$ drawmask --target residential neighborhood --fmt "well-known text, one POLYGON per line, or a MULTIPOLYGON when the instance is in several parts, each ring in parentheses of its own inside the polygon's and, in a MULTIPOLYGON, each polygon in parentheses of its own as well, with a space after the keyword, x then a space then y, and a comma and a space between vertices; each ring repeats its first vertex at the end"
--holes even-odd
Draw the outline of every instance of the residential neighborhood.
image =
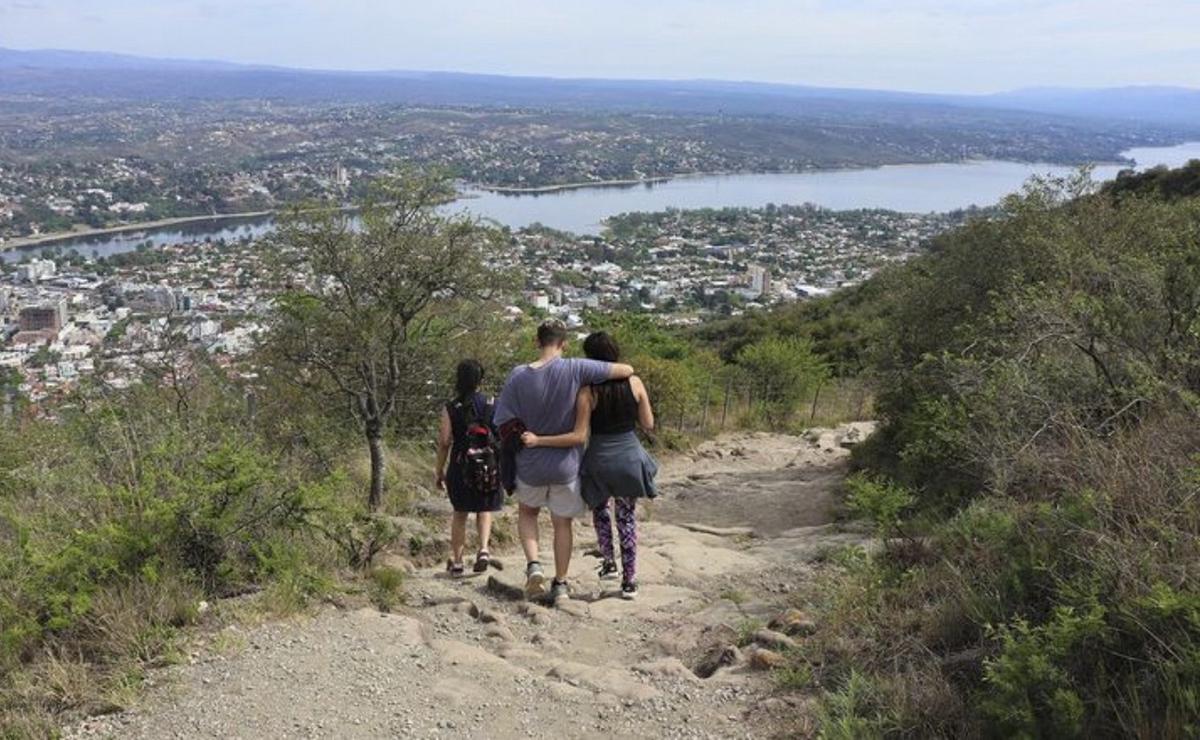
MULTIPOLYGON (((589 309, 652 313, 668 324, 686 324, 820 295, 861 281, 880 268, 918 253, 935 235, 965 220, 967 213, 917 215, 883 211, 832 211, 812 206, 770 206, 760 209, 728 209, 626 214, 609 219, 602 237, 581 236, 539 227, 506 231, 510 248, 497 251, 492 266, 500 275, 516 271, 524 282, 506 309, 511 317, 555 315, 579 327, 589 309)), ((147 362, 180 343, 204 349, 217 363, 241 374, 254 371, 238 364, 263 330, 275 294, 307 276, 286 270, 261 240, 248 233, 236 239, 198 237, 192 241, 97 257, 43 250, 43 257, 27 251, 10 263, 0 285, 0 311, 4 318, 0 366, 10 369, 9 390, 36 404, 68 392, 82 377, 95 376, 114 386, 129 385, 147 372, 147 362)))
POLYGON ((84 376, 93 376, 120 388, 138 380, 158 355, 180 344, 206 349, 218 364, 232 368, 238 358, 251 350, 278 284, 251 243, 199 242, 147 252, 135 252, 99 262, 77 258, 57 264, 52 260, 36 258, 14 267, 0 286, 0 311, 4 316, 4 344, 0 354, 0 366, 17 373, 6 389, 36 404, 65 394, 84 376))
POLYGON ((748 310, 820 295, 861 281, 883 266, 916 255, 935 235, 965 221, 969 212, 942 214, 904 214, 887 211, 832 211, 812 206, 770 206, 760 209, 713 209, 622 215, 608 219, 605 237, 581 237, 545 229, 523 229, 511 236, 526 283, 525 297, 533 309, 560 316, 577 325, 587 309, 638 311, 659 314, 667 323, 688 324, 716 315, 734 315, 748 310))

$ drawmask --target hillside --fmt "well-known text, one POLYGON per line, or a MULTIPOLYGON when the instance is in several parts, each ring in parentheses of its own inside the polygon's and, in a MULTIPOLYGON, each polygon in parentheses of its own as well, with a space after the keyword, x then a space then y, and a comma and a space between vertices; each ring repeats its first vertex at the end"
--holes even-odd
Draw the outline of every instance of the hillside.
MULTIPOLYGON (((826 300, 823 309, 854 327, 845 335, 874 383, 880 431, 854 455, 860 473, 847 487, 850 508, 875 520, 882 555, 849 563, 821 634, 807 645, 806 659, 826 686, 829 736, 1193 737, 1200 711, 1193 688, 1200 677, 1200 574, 1197 570, 1200 401, 1200 200, 1191 197, 1194 167, 1127 178, 1098 193, 1082 180, 1034 183, 1004 203, 1000 217, 976 222, 940 238, 931 254, 879 275, 855 294, 826 300)), ((805 329, 821 326, 820 306, 800 311, 805 329)), ((722 334, 772 330, 769 318, 759 329, 728 327, 722 334)))

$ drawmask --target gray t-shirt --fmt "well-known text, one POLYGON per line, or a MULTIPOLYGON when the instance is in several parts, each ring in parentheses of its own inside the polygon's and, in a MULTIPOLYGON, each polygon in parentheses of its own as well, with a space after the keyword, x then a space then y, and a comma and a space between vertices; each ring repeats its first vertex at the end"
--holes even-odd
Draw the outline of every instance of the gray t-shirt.
MULTIPOLYGON (((611 371, 611 364, 593 360, 557 358, 538 368, 527 365, 518 366, 511 372, 498 399, 495 412, 495 423, 498 428, 513 419, 520 419, 527 429, 539 435, 548 436, 569 433, 574 429, 576 400, 580 387, 606 381, 611 371)), ((530 486, 544 486, 570 483, 578 478, 582 447, 570 448, 540 447, 520 450, 517 457, 517 479, 530 486)))

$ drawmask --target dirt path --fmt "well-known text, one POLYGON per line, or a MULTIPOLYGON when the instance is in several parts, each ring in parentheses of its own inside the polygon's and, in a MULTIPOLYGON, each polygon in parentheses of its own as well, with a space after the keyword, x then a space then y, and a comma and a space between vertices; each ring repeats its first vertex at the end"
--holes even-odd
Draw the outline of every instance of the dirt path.
POLYGON ((157 670, 141 706, 121 714, 88 720, 71 729, 67 737, 469 737, 473 738, 648 737, 710 738, 795 736, 810 728, 799 701, 780 695, 768 673, 753 670, 746 657, 756 648, 730 649, 748 629, 778 614, 797 585, 811 576, 813 555, 827 546, 856 540, 854 535, 836 533, 831 526, 833 488, 845 470, 844 428, 800 437, 758 434, 731 435, 703 445, 693 454, 665 462, 661 480, 664 495, 642 511, 639 600, 626 602, 594 576, 595 559, 581 555, 595 544, 589 522, 577 524, 577 554, 572 563, 574 599, 553 610, 509 597, 519 585, 523 561, 518 553, 503 553, 504 571, 453 582, 434 570, 418 571, 405 586, 409 605, 390 615, 371 609, 324 609, 311 619, 222 631, 223 651, 208 651, 192 664, 157 670))

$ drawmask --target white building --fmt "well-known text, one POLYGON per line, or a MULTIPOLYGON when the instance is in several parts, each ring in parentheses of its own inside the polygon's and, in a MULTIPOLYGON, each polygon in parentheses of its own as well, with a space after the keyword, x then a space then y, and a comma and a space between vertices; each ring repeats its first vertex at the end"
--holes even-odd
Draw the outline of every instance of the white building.
POLYGON ((52 278, 56 273, 56 265, 53 260, 34 258, 28 262, 17 266, 16 271, 16 279, 21 282, 37 283, 45 279, 52 278))
POLYGON ((221 331, 221 324, 215 321, 206 319, 191 324, 188 330, 188 336, 191 341, 202 341, 217 336, 221 331))

